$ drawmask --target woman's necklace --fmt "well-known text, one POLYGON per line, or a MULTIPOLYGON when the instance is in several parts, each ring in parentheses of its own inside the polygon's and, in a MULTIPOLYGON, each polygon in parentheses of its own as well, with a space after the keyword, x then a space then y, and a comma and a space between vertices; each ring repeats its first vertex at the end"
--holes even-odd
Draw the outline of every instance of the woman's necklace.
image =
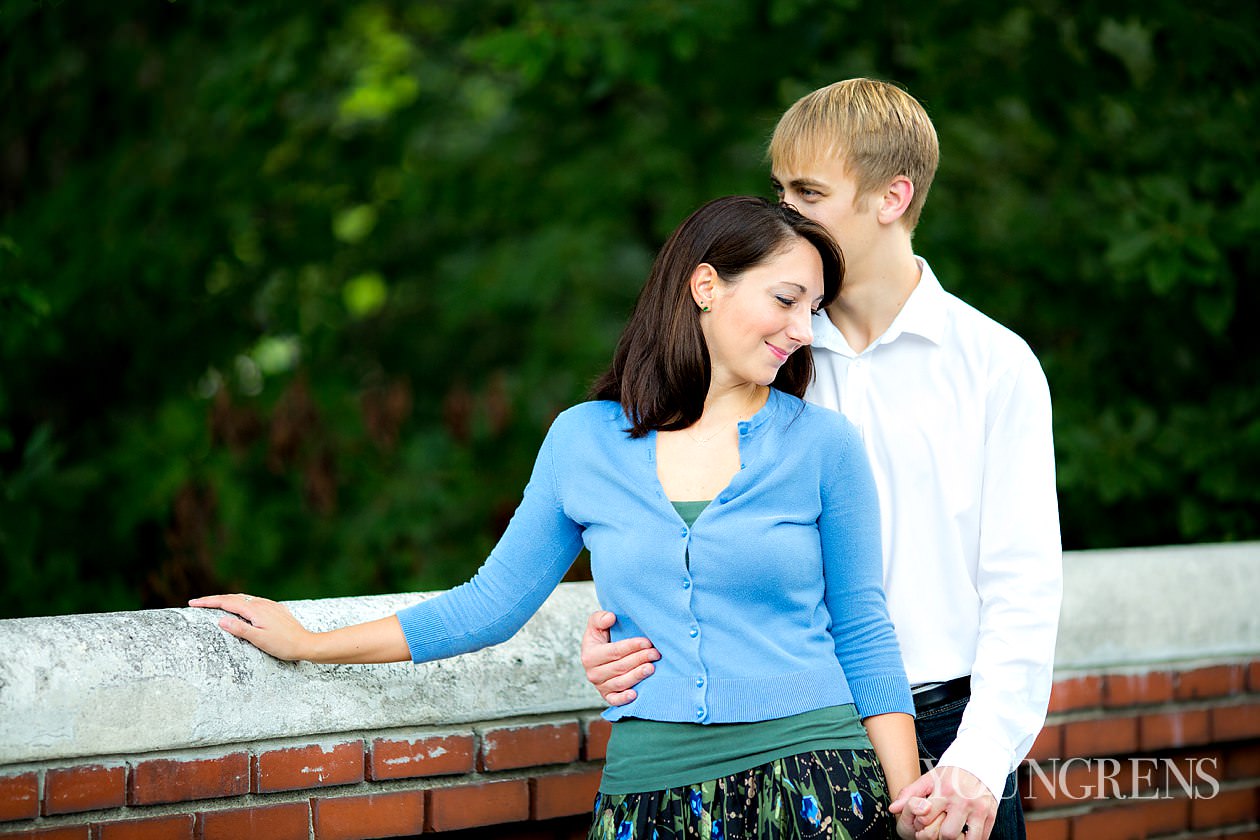
POLYGON ((706 445, 724 431, 726 431, 726 427, 722 427, 708 437, 701 438, 692 433, 690 427, 684 430, 692 440, 701 445, 706 445))
MULTIPOLYGON (((706 445, 725 432, 729 430, 729 424, 724 422, 720 424, 718 430, 705 437, 699 437, 693 433, 691 427, 683 429, 691 439, 698 444, 702 445, 706 445)), ((736 422, 749 412, 753 403, 760 392, 760 389, 754 389, 751 397, 747 399, 742 409, 736 416, 736 422)))

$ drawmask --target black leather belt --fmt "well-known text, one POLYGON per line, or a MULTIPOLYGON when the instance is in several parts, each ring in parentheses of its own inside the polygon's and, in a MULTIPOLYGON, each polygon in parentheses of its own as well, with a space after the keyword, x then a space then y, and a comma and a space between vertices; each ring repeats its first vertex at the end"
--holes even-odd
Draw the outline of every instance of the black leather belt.
POLYGON ((970 676, 966 675, 946 682, 928 689, 914 693, 913 697, 916 713, 923 713, 955 701, 965 699, 970 696, 970 676))

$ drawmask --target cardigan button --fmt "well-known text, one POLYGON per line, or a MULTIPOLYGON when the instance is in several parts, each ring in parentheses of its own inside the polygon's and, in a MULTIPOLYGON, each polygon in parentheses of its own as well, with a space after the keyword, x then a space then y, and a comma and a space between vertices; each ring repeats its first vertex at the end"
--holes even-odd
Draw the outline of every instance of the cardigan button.
POLYGON ((690 589, 691 585, 691 581, 684 579, 682 583, 682 589, 686 590, 690 589))
POLYGON ((696 717, 699 719, 704 717, 705 711, 704 706, 696 706, 696 717))
POLYGON ((703 677, 698 676, 695 681, 696 688, 700 688, 704 686, 704 681, 703 677))
POLYGON ((699 635, 699 631, 698 626, 694 625, 690 628, 689 633, 690 637, 695 638, 699 635))

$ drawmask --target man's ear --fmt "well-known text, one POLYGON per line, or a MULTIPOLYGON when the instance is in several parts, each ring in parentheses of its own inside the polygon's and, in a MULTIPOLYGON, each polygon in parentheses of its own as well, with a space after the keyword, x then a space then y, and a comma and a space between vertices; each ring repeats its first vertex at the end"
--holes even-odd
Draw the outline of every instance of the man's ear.
POLYGON ((883 224, 889 224, 898 220, 906 213, 914 195, 914 184, 907 176, 897 176, 888 185, 880 198, 877 215, 879 222, 883 224))
POLYGON ((709 311, 718 292, 720 278, 713 266, 707 263, 701 263, 693 271, 689 281, 690 288, 693 299, 698 307, 703 311, 709 311))

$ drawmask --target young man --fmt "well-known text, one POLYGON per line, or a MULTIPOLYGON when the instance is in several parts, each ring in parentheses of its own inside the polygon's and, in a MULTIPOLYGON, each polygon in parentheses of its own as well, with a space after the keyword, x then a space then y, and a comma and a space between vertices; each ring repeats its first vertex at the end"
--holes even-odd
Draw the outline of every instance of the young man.
MULTIPOLYGON (((893 802, 903 836, 1005 840, 1025 837, 1014 772, 1045 721, 1061 592, 1061 559, 1048 386, 1035 356, 1019 337, 944 290, 926 262, 914 254, 910 241, 938 162, 938 144, 932 123, 919 103, 894 85, 854 78, 813 92, 794 104, 780 120, 771 143, 773 182, 782 199, 828 228, 846 255, 846 276, 839 299, 813 320, 816 378, 807 398, 846 415, 862 432, 881 500, 886 593, 910 680, 916 687, 916 725, 927 772, 893 802)), ((610 703, 625 703, 658 656, 647 639, 609 641, 612 613, 596 613, 588 626, 582 653, 588 676, 610 703)))

